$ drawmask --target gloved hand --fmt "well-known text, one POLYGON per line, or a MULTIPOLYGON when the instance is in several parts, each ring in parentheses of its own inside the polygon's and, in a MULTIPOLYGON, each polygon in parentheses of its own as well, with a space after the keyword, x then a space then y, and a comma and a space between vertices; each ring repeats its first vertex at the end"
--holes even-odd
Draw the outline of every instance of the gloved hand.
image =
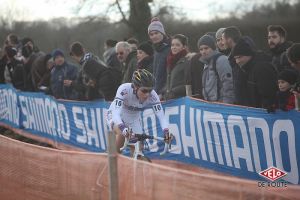
POLYGON ((273 105, 271 105, 266 108, 268 113, 275 113, 276 109, 273 105))
POLYGON ((164 140, 167 144, 168 143, 170 139, 170 136, 169 129, 167 128, 163 130, 164 134, 164 140))
POLYGON ((123 136, 126 137, 130 136, 129 135, 129 129, 123 124, 119 124, 118 126, 121 131, 123 136))

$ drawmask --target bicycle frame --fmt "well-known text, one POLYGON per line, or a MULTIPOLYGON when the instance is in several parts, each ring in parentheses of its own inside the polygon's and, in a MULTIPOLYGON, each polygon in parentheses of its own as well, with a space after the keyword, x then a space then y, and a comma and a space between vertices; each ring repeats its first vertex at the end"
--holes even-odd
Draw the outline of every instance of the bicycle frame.
POLYGON ((171 139, 169 143, 168 143, 163 139, 165 138, 152 136, 145 134, 135 134, 133 139, 137 139, 137 141, 135 142, 130 142, 130 138, 128 137, 125 138, 125 140, 124 144, 122 148, 120 148, 120 151, 122 151, 128 146, 134 146, 134 151, 132 156, 134 159, 138 159, 139 156, 144 156, 143 150, 141 147, 142 144, 143 146, 143 142, 147 139, 153 140, 160 141, 164 142, 164 149, 160 154, 161 156, 166 154, 169 150, 171 147, 171 140, 174 138, 172 134, 170 135, 171 139))

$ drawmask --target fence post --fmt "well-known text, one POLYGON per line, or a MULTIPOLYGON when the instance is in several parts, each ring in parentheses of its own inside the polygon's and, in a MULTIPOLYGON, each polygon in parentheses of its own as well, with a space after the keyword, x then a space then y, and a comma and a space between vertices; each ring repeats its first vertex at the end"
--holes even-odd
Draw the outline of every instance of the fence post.
POLYGON ((191 85, 185 85, 186 92, 186 96, 192 96, 192 90, 191 85))
POLYGON ((109 200, 118 200, 118 171, 117 158, 116 139, 115 133, 111 131, 109 131, 108 134, 108 164, 109 182, 109 200))
POLYGON ((296 96, 295 94, 295 109, 296 111, 300 111, 300 99, 297 94, 296 96))

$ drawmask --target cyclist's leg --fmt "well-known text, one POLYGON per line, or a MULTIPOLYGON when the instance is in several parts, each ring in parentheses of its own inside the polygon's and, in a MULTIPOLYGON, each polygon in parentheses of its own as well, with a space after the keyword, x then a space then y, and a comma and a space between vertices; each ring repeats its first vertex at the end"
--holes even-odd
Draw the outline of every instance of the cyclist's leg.
POLYGON ((117 152, 120 153, 120 148, 123 146, 125 138, 124 137, 121 133, 121 131, 118 126, 115 125, 112 119, 112 115, 111 111, 108 111, 107 116, 107 123, 109 127, 109 130, 116 134, 116 144, 117 152))
POLYGON ((118 153, 121 153, 120 150, 121 147, 123 147, 125 139, 125 137, 123 136, 121 131, 118 126, 114 126, 113 129, 114 133, 116 133, 116 145, 118 153))

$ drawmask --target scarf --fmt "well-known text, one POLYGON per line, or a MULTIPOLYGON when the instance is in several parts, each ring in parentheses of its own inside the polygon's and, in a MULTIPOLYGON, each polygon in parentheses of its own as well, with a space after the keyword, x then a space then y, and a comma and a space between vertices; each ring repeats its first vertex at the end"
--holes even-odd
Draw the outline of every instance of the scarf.
POLYGON ((170 52, 167 57, 167 69, 171 71, 175 66, 176 64, 179 60, 187 55, 187 51, 188 50, 184 49, 176 54, 173 54, 170 50, 170 52))

